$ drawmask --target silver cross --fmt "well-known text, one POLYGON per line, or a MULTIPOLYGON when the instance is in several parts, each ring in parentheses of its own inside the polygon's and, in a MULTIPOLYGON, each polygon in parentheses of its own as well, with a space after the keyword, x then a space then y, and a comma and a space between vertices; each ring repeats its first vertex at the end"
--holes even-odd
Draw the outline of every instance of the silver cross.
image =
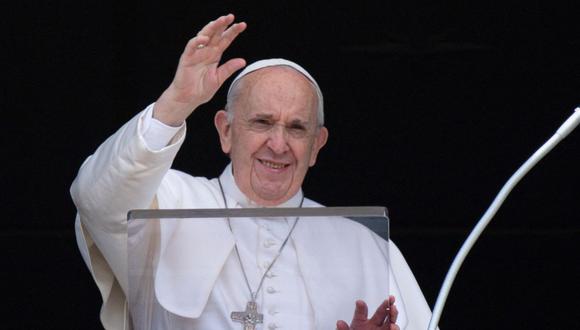
POLYGON ((252 301, 247 303, 246 310, 243 312, 231 312, 231 319, 236 322, 243 323, 243 330, 255 330, 255 326, 259 323, 263 323, 263 314, 258 313, 257 308, 257 303, 252 301))

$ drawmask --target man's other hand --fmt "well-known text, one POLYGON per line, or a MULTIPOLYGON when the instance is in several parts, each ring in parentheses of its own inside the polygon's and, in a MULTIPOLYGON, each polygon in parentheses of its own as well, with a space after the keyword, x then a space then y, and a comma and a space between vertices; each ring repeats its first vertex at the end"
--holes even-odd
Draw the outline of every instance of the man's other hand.
POLYGON ((234 58, 221 65, 219 63, 224 52, 241 32, 246 29, 246 23, 242 22, 232 24, 234 20, 234 14, 229 14, 210 22, 198 32, 197 36, 189 40, 180 58, 177 70, 172 82, 157 101, 154 108, 153 117, 166 124, 172 126, 180 126, 191 113, 200 105, 209 101, 221 86, 232 74, 246 65, 245 59, 234 58))
POLYGON ((395 296, 390 296, 389 299, 384 301, 377 309, 373 316, 368 320, 368 308, 365 302, 361 300, 356 301, 356 305, 352 322, 351 322, 350 327, 347 322, 341 320, 337 322, 337 330, 400 330, 399 326, 396 325, 396 321, 398 314, 397 308, 394 304, 395 300, 395 296))

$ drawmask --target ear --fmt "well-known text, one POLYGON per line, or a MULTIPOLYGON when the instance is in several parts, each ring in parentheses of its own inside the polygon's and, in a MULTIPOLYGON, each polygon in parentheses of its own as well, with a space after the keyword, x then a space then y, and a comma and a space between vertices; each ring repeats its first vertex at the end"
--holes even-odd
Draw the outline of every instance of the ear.
POLYGON ((317 156, 322 147, 326 144, 328 137, 328 133, 329 135, 327 128, 323 126, 319 128, 315 138, 309 164, 310 167, 314 166, 316 162, 317 156))
POLYGON ((214 117, 214 123, 216 128, 219 135, 222 151, 227 155, 231 150, 231 126, 227 118, 227 113, 223 110, 219 110, 214 117))

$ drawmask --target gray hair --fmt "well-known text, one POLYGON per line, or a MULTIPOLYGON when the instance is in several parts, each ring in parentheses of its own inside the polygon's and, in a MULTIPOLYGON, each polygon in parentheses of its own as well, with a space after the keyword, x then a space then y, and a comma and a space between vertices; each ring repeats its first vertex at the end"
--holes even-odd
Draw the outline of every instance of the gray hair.
POLYGON ((277 66, 285 66, 291 68, 305 76, 316 92, 317 98, 317 116, 318 126, 320 127, 324 125, 324 110, 322 93, 318 85, 314 79, 304 68, 293 62, 283 59, 269 59, 255 62, 247 67, 234 79, 229 88, 227 96, 227 101, 225 109, 226 109, 228 122, 231 123, 234 116, 233 106, 240 94, 239 84, 242 78, 249 73, 266 67, 277 66))

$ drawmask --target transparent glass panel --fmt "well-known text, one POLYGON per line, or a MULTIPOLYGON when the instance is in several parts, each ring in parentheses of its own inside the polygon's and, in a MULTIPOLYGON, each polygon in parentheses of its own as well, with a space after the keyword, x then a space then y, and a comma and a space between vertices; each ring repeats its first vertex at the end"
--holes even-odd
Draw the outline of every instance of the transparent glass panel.
POLYGON ((338 319, 351 320, 356 299, 364 299, 372 312, 389 294, 389 264, 388 255, 389 221, 385 207, 321 207, 317 208, 202 209, 156 210, 134 210, 128 213, 128 265, 129 285, 128 304, 134 329, 267 329, 273 325, 281 326, 300 317, 317 324, 324 323, 320 328, 334 328, 338 319))

